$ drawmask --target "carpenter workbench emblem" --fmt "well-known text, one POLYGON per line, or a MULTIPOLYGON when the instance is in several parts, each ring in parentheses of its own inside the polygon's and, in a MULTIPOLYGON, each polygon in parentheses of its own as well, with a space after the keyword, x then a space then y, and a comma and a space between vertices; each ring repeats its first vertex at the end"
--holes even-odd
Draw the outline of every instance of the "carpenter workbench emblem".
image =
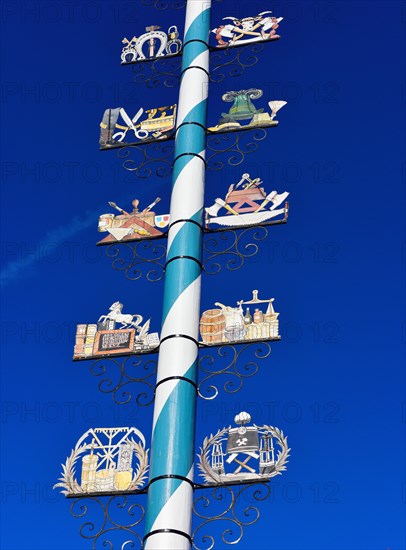
POLYGON ((253 88, 248 90, 232 91, 226 92, 222 97, 222 101, 234 103, 228 113, 222 113, 222 117, 216 126, 208 128, 209 132, 214 132, 230 130, 235 130, 241 128, 275 126, 279 123, 275 118, 278 111, 288 103, 285 101, 270 101, 268 104, 271 110, 271 114, 264 112, 264 108, 257 109, 252 101, 260 98, 263 94, 262 90, 253 88), (239 121, 249 121, 249 124, 241 125, 239 121))
POLYGON ((288 215, 288 204, 286 200, 289 194, 288 192, 279 193, 274 190, 268 194, 262 186, 263 182, 260 178, 251 179, 249 174, 245 173, 237 184, 232 184, 229 188, 227 194, 224 199, 220 198, 216 198, 213 206, 205 208, 205 212, 206 228, 216 225, 234 227, 260 224, 272 219, 281 219, 286 222, 288 215), (277 208, 282 205, 282 208, 277 208))
POLYGON ((113 202, 107 203, 121 214, 117 215, 109 213, 101 215, 99 218, 98 231, 110 233, 98 244, 110 244, 116 242, 122 242, 133 241, 145 238, 157 237, 163 235, 162 229, 167 227, 170 219, 169 214, 157 216, 152 209, 162 200, 158 197, 155 201, 148 206, 144 210, 139 210, 139 200, 136 199, 132 201, 133 208, 131 212, 126 211, 113 202))
POLYGON ((134 135, 136 141, 166 139, 169 137, 168 133, 173 129, 175 125, 177 105, 174 105, 145 110, 141 107, 132 119, 122 107, 107 109, 104 113, 103 119, 100 125, 101 130, 99 143, 102 148, 111 147, 122 143, 126 143, 127 134, 134 135), (144 112, 148 117, 142 119, 144 112), (124 124, 117 122, 122 119, 124 124))
POLYGON ((278 18, 271 15, 272 11, 266 11, 254 16, 241 19, 233 17, 225 17, 222 21, 231 21, 231 23, 221 25, 211 31, 214 33, 219 47, 226 47, 281 38, 276 34, 276 30, 283 18, 278 18))
POLYGON ((260 426, 255 425, 247 426, 251 421, 251 416, 246 412, 242 412, 233 419, 238 426, 234 428, 230 427, 219 430, 214 436, 206 437, 200 450, 198 466, 201 475, 207 484, 222 484, 260 480, 264 481, 279 474, 286 469, 290 450, 288 446, 287 440, 282 431, 275 427, 266 425, 260 426), (275 449, 275 441, 279 449, 275 449))
POLYGON ((175 55, 179 53, 182 47, 182 42, 179 38, 179 34, 177 26, 170 26, 167 32, 162 31, 160 26, 150 26, 145 28, 147 32, 138 37, 134 36, 130 41, 126 37, 121 41, 124 45, 121 56, 122 64, 130 63, 143 60, 175 55))
POLYGON ((279 323, 278 319, 279 313, 275 312, 273 306, 274 298, 263 300, 259 299, 258 294, 258 290, 254 290, 252 300, 246 301, 242 300, 237 302, 237 307, 226 306, 218 302, 215 303, 216 309, 207 310, 202 314, 200 322, 200 330, 203 343, 209 345, 213 345, 228 342, 232 343, 256 340, 279 340, 279 323), (265 311, 262 310, 264 304, 267 306, 265 311))
POLYGON ((74 359, 79 359, 119 354, 130 354, 146 352, 154 349, 159 346, 159 337, 158 333, 149 333, 150 323, 150 319, 144 323, 143 317, 138 314, 123 314, 123 303, 116 302, 111 305, 107 314, 100 316, 97 324, 77 324, 76 341, 74 351, 74 359))
POLYGON ((89 429, 79 440, 64 464, 61 478, 54 488, 61 488, 63 494, 71 496, 76 495, 123 492, 140 490, 146 481, 148 469, 148 451, 145 447, 145 439, 142 433, 134 427, 126 427, 122 428, 101 428, 89 429))

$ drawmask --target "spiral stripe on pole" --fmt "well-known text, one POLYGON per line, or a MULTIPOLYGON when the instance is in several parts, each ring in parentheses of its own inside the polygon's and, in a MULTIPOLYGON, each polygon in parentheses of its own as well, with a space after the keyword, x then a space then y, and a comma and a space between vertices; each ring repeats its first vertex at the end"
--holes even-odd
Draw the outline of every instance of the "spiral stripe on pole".
MULTIPOLYGON (((152 438, 150 480, 156 480, 149 486, 146 522, 145 550, 186 550, 190 548, 193 489, 190 483, 181 479, 159 477, 174 475, 193 480, 196 403, 197 362, 198 346, 194 340, 198 340, 200 309, 202 230, 195 224, 182 221, 169 229, 163 310, 162 341, 159 356, 157 382, 161 382, 156 389, 152 438), (188 380, 179 380, 172 377, 182 377, 188 380)), ((210 30, 210 0, 187 0, 182 72, 178 106, 177 128, 175 147, 175 160, 170 215, 172 224, 178 220, 193 220, 202 226, 203 216, 205 172, 206 118, 208 89, 209 51, 204 43, 194 41, 199 40, 207 43, 210 30), (199 123, 180 126, 185 122, 199 123)))

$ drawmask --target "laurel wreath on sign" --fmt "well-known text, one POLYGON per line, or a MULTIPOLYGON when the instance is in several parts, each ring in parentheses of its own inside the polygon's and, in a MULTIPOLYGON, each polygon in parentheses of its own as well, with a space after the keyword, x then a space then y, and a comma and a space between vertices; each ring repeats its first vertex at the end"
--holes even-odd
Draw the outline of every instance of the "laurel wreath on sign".
MULTIPOLYGON (((74 448, 70 455, 62 466, 62 477, 58 478, 59 483, 55 484, 53 488, 61 488, 64 495, 77 494, 81 494, 86 493, 76 479, 76 462, 83 453, 92 448, 91 444, 85 444, 74 448)), ((137 466, 135 470, 133 478, 130 485, 126 491, 133 491, 141 489, 147 477, 148 470, 149 466, 148 461, 148 451, 142 444, 137 442, 133 439, 129 439, 128 442, 131 446, 138 460, 137 466)))
MULTIPOLYGON (((217 483, 224 483, 222 480, 220 475, 214 472, 210 465, 210 449, 214 443, 219 442, 228 432, 231 428, 231 426, 218 431, 214 436, 212 434, 204 439, 203 445, 200 449, 201 453, 197 455, 199 460, 198 467, 205 482, 210 484, 217 483)), ((275 468, 271 473, 264 477, 270 478, 280 474, 286 470, 286 466, 291 449, 288 447, 287 438, 284 434, 283 431, 275 427, 266 425, 262 426, 257 426, 253 426, 262 431, 268 432, 276 439, 280 448, 276 458, 275 468)))

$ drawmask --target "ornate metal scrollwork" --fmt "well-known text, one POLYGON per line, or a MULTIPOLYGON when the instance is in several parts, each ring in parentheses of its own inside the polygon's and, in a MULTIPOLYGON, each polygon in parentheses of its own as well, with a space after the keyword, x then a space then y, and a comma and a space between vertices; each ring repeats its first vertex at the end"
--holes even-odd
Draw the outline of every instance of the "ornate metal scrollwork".
POLYGON ((255 152, 258 148, 258 143, 264 140, 267 135, 267 129, 259 127, 255 128, 243 129, 236 131, 219 132, 215 134, 209 134, 207 141, 207 147, 208 153, 206 158, 208 170, 218 171, 224 168, 225 162, 232 166, 237 166, 243 163, 246 155, 255 152), (228 157, 226 161, 221 160, 221 156, 228 157))
MULTIPOLYGON (((207 145, 208 152, 207 159, 207 166, 209 170, 218 171, 224 168, 225 163, 231 166, 237 166, 243 163, 246 155, 254 152, 258 149, 259 143, 267 137, 267 128, 257 127, 246 128, 235 131, 218 132, 214 134, 208 132, 207 145), (229 158, 221 160, 221 156, 229 158)), ((143 144, 129 145, 118 148, 118 158, 123 159, 123 168, 134 173, 138 177, 144 179, 148 178, 154 173, 161 178, 171 175, 173 167, 172 159, 174 148, 174 142, 169 143, 171 136, 164 141, 155 141, 143 144), (137 152, 140 156, 139 162, 130 157, 133 152, 137 152), (154 168, 150 166, 154 164, 158 165, 154 168)))
POLYGON ((254 67, 260 59, 256 56, 264 49, 264 45, 258 43, 240 47, 233 47, 220 49, 218 48, 212 48, 212 52, 210 60, 211 67, 210 76, 210 81, 214 83, 221 83, 225 78, 241 76, 247 68, 254 67))
MULTIPOLYGON (((205 273, 209 275, 216 275, 224 268, 230 271, 235 271, 241 269, 245 263, 260 253, 260 245, 269 235, 268 226, 287 223, 287 215, 284 219, 263 224, 246 227, 236 227, 228 229, 205 230, 206 237, 203 241, 203 268, 205 273)), ((113 269, 124 272, 127 279, 132 280, 140 280, 144 275, 149 282, 158 282, 163 279, 165 268, 166 246, 166 233, 162 236, 154 239, 144 239, 133 242, 114 243, 106 247, 106 256, 113 259, 112 265, 113 269), (151 265, 155 267, 149 269, 151 265)))
POLYGON ((212 231, 209 235, 203 242, 203 261, 205 273, 209 275, 218 274, 224 266, 227 270, 234 271, 242 268, 246 261, 256 256, 261 248, 257 243, 262 241, 268 237, 269 232, 266 226, 259 225, 246 228, 240 228, 212 231))
POLYGON ((160 239, 144 239, 137 242, 116 244, 106 247, 106 257, 113 258, 112 267, 116 270, 124 272, 127 279, 134 281, 141 279, 144 275, 149 282, 157 282, 161 280, 164 275, 166 251, 166 243, 158 242, 160 239))
POLYGON ((87 513, 93 518, 95 513, 102 512, 102 517, 97 522, 88 520, 81 525, 80 534, 83 539, 92 541, 92 550, 104 548, 122 550, 127 550, 137 548, 142 549, 142 537, 135 531, 135 527, 143 533, 143 529, 142 525, 145 515, 145 510, 143 506, 135 501, 135 497, 125 496, 114 496, 107 499, 97 498, 78 498, 73 501, 70 508, 70 512, 73 517, 80 519, 86 519, 87 513), (123 512, 127 513, 128 517, 126 521, 123 512))
MULTIPOLYGON (((258 361, 265 359, 271 355, 271 345, 267 342, 252 341, 239 347, 232 344, 225 344, 218 347, 212 346, 217 351, 211 354, 206 354, 199 356, 198 367, 203 377, 199 382, 199 395, 204 399, 211 400, 217 397, 220 389, 211 383, 213 378, 223 375, 226 379, 223 384, 223 390, 228 393, 237 393, 243 386, 244 379, 252 377, 258 372, 259 368, 258 361), (252 360, 244 359, 244 355, 247 350, 252 350, 253 345, 257 347, 252 360)), ((211 346, 203 346, 206 351, 211 346)))
MULTIPOLYGON (((222 49, 216 48, 211 48, 211 63, 210 82, 215 83, 223 82, 227 78, 241 76, 245 70, 256 65, 259 60, 258 55, 264 48, 264 44, 251 44, 246 46, 222 49)), ((180 78, 180 71, 182 63, 181 53, 173 56, 167 56, 153 60, 144 62, 136 62, 131 66, 135 76, 133 80, 137 83, 145 84, 148 88, 155 88, 162 84, 168 88, 174 88, 179 84, 180 78)))
POLYGON ((165 141, 159 142, 148 143, 144 145, 130 146, 124 147, 118 150, 118 158, 123 159, 123 168, 128 171, 133 173, 138 177, 142 179, 149 178, 153 173, 160 177, 165 177, 171 175, 172 171, 172 160, 174 148, 174 143, 169 143, 165 141), (132 153, 137 153, 140 157, 139 161, 130 158, 132 153), (151 168, 152 165, 156 165, 154 169, 151 168))
POLYGON ((144 84, 149 88, 155 88, 162 84, 169 88, 173 88, 179 84, 180 76, 180 70, 182 62, 181 53, 174 56, 168 56, 157 59, 151 62, 146 61, 142 63, 138 62, 133 65, 133 71, 135 75, 134 82, 144 84))
POLYGON ((128 404, 133 398, 133 394, 128 390, 130 386, 137 388, 139 384, 143 390, 136 396, 135 401, 139 406, 148 406, 154 402, 155 378, 157 370, 157 359, 138 355, 132 355, 119 358, 105 358, 99 359, 93 362, 90 368, 91 375, 101 379, 98 384, 99 391, 106 394, 111 394, 113 399, 116 404, 121 405, 128 404))
POLYGON ((195 519, 201 523, 195 527, 193 533, 193 547, 197 550, 213 550, 217 539, 226 545, 237 544, 243 537, 245 528, 256 523, 260 516, 260 510, 252 504, 264 501, 269 498, 271 490, 269 483, 252 483, 246 485, 233 487, 227 486, 220 486, 209 489, 205 488, 204 493, 194 500, 193 510, 195 519), (221 511, 214 515, 207 510, 213 503, 217 509, 221 506, 221 511), (204 529, 209 526, 215 531, 210 534, 206 533, 204 529), (216 525, 219 527, 216 531, 216 525))

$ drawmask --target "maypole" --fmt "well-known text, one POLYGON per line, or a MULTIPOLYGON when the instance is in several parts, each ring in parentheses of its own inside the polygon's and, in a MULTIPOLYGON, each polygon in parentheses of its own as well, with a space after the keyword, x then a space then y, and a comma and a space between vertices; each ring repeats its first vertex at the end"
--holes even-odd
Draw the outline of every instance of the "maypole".
POLYGON ((205 171, 206 118, 209 77, 209 58, 208 39, 210 28, 210 16, 211 0, 187 0, 181 81, 180 86, 170 216, 171 222, 168 237, 162 328, 155 399, 152 439, 150 479, 146 524, 145 549, 188 549, 191 545, 191 523, 193 496, 193 478, 197 377, 198 339, 200 308, 201 266, 205 171))
MULTIPOLYGON (((217 519, 222 524, 221 542, 230 545, 240 542, 245 528, 259 520, 259 509, 243 504, 245 498, 260 502, 269 496, 271 479, 285 471, 290 452, 285 434, 277 426, 254 424, 249 412, 242 411, 234 417, 235 426, 216 427, 195 449, 196 398, 215 399, 221 390, 232 395, 242 388, 244 380, 258 373, 258 361, 270 357, 270 343, 279 341, 279 312, 274 309, 274 297, 265 298, 263 290, 252 289, 233 306, 214 300, 214 308, 201 312, 201 275, 216 275, 222 268, 235 272, 260 251, 260 244, 274 227, 288 222, 288 192, 272 188, 256 174, 249 175, 241 166, 241 180, 226 183, 211 205, 204 204, 206 169, 222 169, 227 158, 230 166, 242 165, 246 155, 255 151, 270 129, 278 126, 277 114, 287 101, 281 100, 268 101, 269 110, 254 103, 263 96, 263 91, 255 88, 225 89, 220 99, 231 105, 214 126, 207 127, 210 52, 215 52, 211 66, 213 79, 221 83, 227 74, 234 78, 259 61, 255 54, 266 44, 280 39, 276 32, 282 19, 267 11, 239 19, 227 16, 211 29, 211 0, 187 0, 183 44, 175 24, 165 30, 156 23, 145 28, 146 32, 122 39, 121 65, 137 64, 136 80, 153 87, 161 78, 168 88, 178 81, 180 85, 178 103, 139 107, 131 117, 123 106, 105 109, 99 140, 101 150, 116 150, 124 168, 145 179, 152 175, 151 164, 156 163, 155 175, 163 177, 173 173, 170 213, 159 213, 160 196, 143 207, 133 195, 129 212, 114 202, 107 203, 113 211, 99 216, 98 231, 107 234, 97 245, 104 246, 113 266, 133 282, 144 276, 150 284, 164 279, 162 333, 152 332, 153 318, 133 311, 118 298, 94 322, 77 324, 73 360, 91 362, 90 373, 98 379, 98 391, 111 395, 117 406, 154 404, 150 450, 143 433, 135 426, 90 427, 78 440, 63 465, 57 485, 71 501, 71 515, 84 521, 79 533, 95 547, 149 550, 187 550, 200 547, 199 540, 213 548, 216 537, 204 531, 217 519), (226 509, 212 516, 207 509, 212 500, 226 509), (98 507, 104 517, 99 528, 90 517, 98 507), (132 153, 142 156, 140 161, 132 160, 132 153), (240 519, 255 510, 249 521, 240 519), (140 387, 137 397, 129 388, 140 387), (212 383, 219 376, 222 388, 212 383), (200 480, 194 479, 195 464, 200 480), (197 520, 192 530, 192 512, 197 520), (117 512, 123 513, 123 519, 116 519, 117 512), (246 358, 253 351, 253 361, 246 358), (244 510, 236 511, 242 502, 244 510)), ((156 0, 144 0, 148 4, 164 10, 170 4, 156 0)))

